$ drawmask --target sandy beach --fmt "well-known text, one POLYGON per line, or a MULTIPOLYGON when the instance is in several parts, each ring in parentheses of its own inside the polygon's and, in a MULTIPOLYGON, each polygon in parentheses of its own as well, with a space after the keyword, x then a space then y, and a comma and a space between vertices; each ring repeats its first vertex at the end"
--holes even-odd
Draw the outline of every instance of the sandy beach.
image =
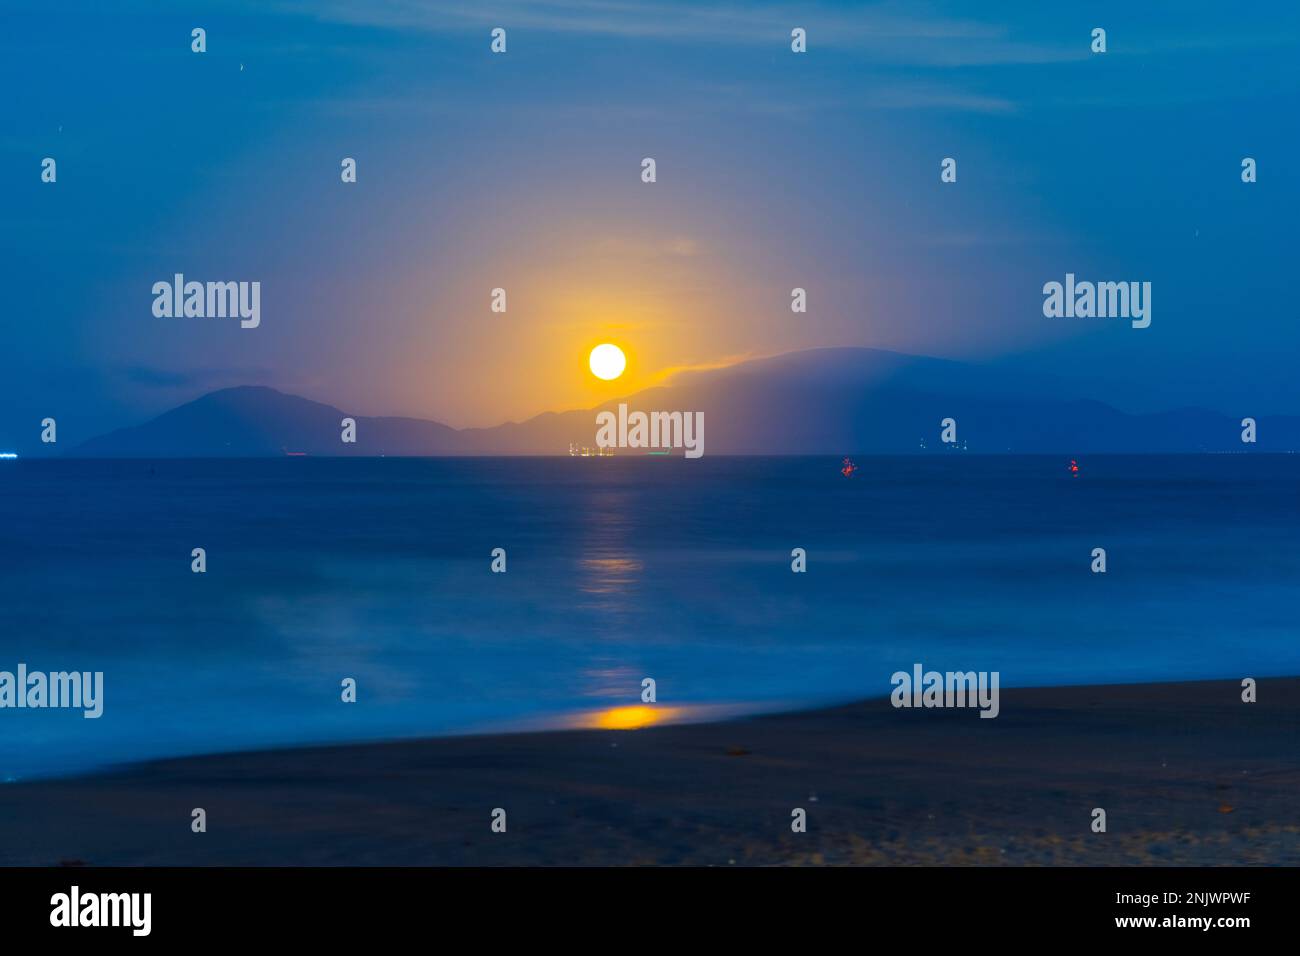
POLYGON ((842 864, 1169 865, 1300 864, 1300 678, 1260 679, 1258 703, 1242 703, 1238 681, 1005 690, 998 719, 980 719, 973 710, 894 710, 884 698, 823 710, 633 730, 580 730, 464 737, 217 755, 158 761, 79 778, 15 783, 0 787, 0 863, 8 865, 795 865, 842 864), (207 833, 191 833, 191 809, 207 810, 207 833), (807 833, 791 833, 792 809, 807 810, 807 833), (1107 810, 1107 833, 1090 831, 1094 807, 1107 810), (507 832, 491 832, 491 812, 507 810, 507 832))

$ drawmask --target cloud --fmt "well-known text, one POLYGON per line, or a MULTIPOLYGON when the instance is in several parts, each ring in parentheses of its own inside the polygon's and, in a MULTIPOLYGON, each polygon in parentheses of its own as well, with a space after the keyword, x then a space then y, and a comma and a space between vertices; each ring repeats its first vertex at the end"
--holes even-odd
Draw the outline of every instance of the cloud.
POLYGON ((850 108, 882 110, 941 110, 993 114, 1008 114, 1016 111, 1018 105, 1011 100, 1003 97, 963 91, 936 85, 925 86, 904 84, 897 84, 890 86, 883 86, 869 92, 860 102, 843 104, 850 108))
POLYGON ((759 358, 769 357, 765 354, 761 354, 750 351, 726 356, 712 361, 672 366, 661 369, 651 377, 651 385, 668 384, 682 384, 676 379, 680 376, 688 376, 693 373, 712 371, 733 366, 759 358))
POLYGON ((538 32, 738 45, 787 45, 793 26, 807 29, 810 49, 851 49, 874 60, 949 66, 1058 62, 1088 58, 1087 42, 1065 37, 1048 44, 1015 39, 1002 25, 938 14, 917 3, 888 2, 854 7, 824 3, 781 4, 684 2, 644 2, 629 0, 507 0, 489 5, 471 0, 282 0, 278 9, 326 21, 404 31, 452 32, 499 27, 525 35, 538 32))
POLYGON ((693 258, 705 251, 702 243, 696 239, 681 235, 662 238, 646 238, 608 235, 593 240, 582 254, 586 257, 594 257, 633 261, 666 258, 693 258))

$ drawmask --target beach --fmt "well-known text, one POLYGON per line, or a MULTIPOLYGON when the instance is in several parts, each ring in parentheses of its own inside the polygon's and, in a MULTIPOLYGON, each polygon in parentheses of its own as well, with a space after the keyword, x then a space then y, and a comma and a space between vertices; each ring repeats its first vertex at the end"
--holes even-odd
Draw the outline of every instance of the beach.
POLYGON ((438 738, 223 754, 146 762, 83 776, 0 785, 0 865, 412 865, 1256 865, 1300 865, 1300 678, 1259 678, 1257 703, 1243 703, 1239 680, 1003 690, 999 717, 982 720, 974 709, 894 709, 886 698, 811 711, 628 730, 574 730, 438 738), (207 832, 191 832, 192 809, 206 810, 207 832), (1106 833, 1092 832, 1094 807, 1106 810, 1106 833), (806 810, 806 833, 790 829, 794 809, 806 810), (506 810, 505 833, 491 829, 495 808, 506 810))

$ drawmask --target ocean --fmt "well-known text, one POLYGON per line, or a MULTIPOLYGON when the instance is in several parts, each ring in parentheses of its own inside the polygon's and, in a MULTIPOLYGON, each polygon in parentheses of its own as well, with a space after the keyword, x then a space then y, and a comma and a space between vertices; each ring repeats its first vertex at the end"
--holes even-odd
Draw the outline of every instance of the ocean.
POLYGON ((591 724, 614 708, 640 705, 643 678, 655 680, 658 708, 682 718, 771 710, 889 694, 896 670, 997 670, 1003 687, 1293 675, 1300 673, 1295 617, 1300 584, 1300 456, 1090 457, 1073 473, 1064 457, 978 457, 956 451, 911 457, 860 457, 846 478, 839 458, 632 457, 528 459, 0 460, 0 671, 103 671, 103 716, 86 720, 78 710, 0 709, 0 781, 72 773, 139 759, 287 745, 591 724), (1106 549, 1107 573, 1092 573, 1093 548, 1106 549), (806 549, 807 572, 791 572, 793 548, 806 549), (206 549, 206 572, 191 572, 193 548, 206 549), (506 573, 490 571, 495 548, 506 549, 506 573), (356 680, 356 703, 341 701, 343 679, 356 680))

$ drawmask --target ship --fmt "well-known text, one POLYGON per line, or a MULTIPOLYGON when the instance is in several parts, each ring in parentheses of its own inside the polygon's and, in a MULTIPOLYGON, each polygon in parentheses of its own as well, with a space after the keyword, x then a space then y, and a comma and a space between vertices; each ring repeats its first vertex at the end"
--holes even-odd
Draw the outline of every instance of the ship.
POLYGON ((569 457, 614 457, 614 451, 612 448, 581 446, 575 443, 569 443, 569 457))

